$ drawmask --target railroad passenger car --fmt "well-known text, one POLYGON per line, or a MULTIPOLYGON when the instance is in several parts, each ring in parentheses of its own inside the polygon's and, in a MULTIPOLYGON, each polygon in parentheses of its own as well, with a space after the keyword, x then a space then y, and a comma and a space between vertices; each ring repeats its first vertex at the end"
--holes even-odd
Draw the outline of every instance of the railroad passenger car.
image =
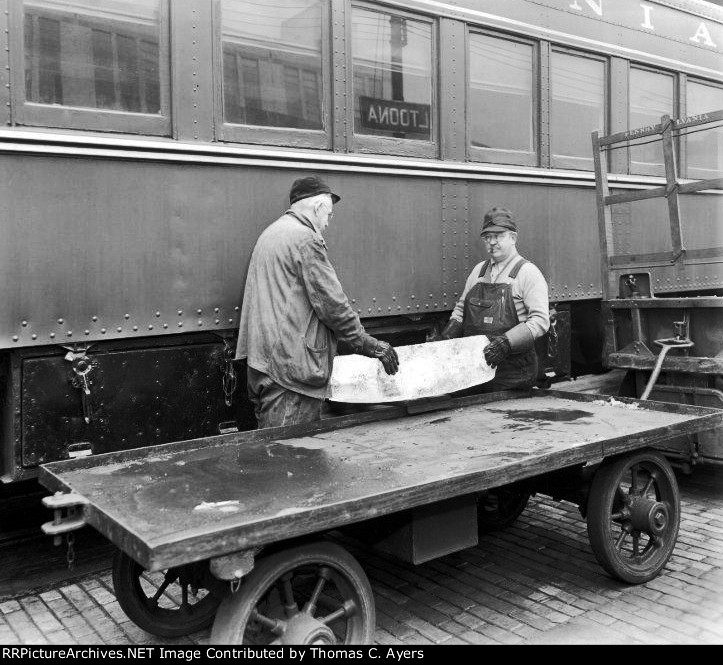
MULTIPOLYGON (((604 289, 590 133, 610 134, 657 122, 662 114, 682 118, 723 108, 723 9, 701 0, 387 0, 96 0, 0 0, 0 21, 5 44, 0 71, 0 294, 0 469, 4 483, 33 479, 39 464, 55 460, 254 427, 245 397, 243 369, 232 362, 246 266, 257 235, 285 210, 290 183, 300 175, 321 174, 343 197, 326 240, 342 282, 366 329, 397 344, 421 342, 446 322, 471 268, 484 256, 479 234, 481 215, 494 204, 509 207, 520 217, 520 252, 540 266, 549 281, 557 334, 539 348, 547 373, 568 374, 602 367, 604 289)), ((707 190, 691 196, 686 209, 692 247, 705 250, 693 261, 650 267, 656 294, 721 295, 721 195, 707 190)), ((612 189, 641 190, 663 182, 663 154, 646 144, 609 153, 612 189)), ((710 139, 694 133, 678 141, 681 176, 694 178, 723 169, 721 128, 710 139)), ((658 251, 660 209, 650 203, 636 219, 624 211, 616 217, 615 238, 641 252, 658 251)), ((720 316, 705 328, 708 356, 721 355, 720 316)))

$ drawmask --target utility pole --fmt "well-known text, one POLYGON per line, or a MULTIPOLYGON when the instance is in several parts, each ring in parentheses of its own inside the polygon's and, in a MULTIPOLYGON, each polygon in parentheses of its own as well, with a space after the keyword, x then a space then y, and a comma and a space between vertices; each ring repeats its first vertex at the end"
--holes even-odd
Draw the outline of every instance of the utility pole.
MULTIPOLYGON (((392 100, 399 101, 404 101, 403 62, 403 49, 407 43, 407 28, 406 19, 397 15, 390 15, 390 24, 391 32, 390 37, 391 59, 391 92, 392 100)), ((404 138, 405 133, 401 132, 395 132, 394 137, 404 138)))
POLYGON ((404 101, 403 78, 403 48, 407 43, 407 32, 406 19, 400 16, 392 15, 390 19, 391 34, 390 38, 391 56, 391 91, 393 100, 404 101))

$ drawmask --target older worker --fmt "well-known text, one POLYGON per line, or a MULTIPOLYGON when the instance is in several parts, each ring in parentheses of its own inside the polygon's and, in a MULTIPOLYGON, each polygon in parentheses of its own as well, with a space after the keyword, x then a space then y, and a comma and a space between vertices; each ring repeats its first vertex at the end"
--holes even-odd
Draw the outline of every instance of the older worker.
POLYGON ((323 234, 333 216, 333 205, 341 199, 320 178, 311 176, 296 180, 290 190, 288 210, 262 232, 253 250, 248 271, 241 313, 236 359, 247 358, 247 394, 254 405, 259 428, 297 424, 320 419, 323 400, 328 394, 328 386, 338 341, 345 342, 353 352, 379 359, 388 375, 398 370, 398 357, 392 346, 367 334, 349 303, 328 256, 323 234))
POLYGON ((462 294, 441 336, 445 339, 482 334, 487 335, 490 341, 484 352, 487 364, 497 368, 495 378, 481 388, 485 392, 517 388, 524 389, 534 386, 537 375, 537 358, 534 348, 534 340, 545 334, 550 324, 549 315, 548 288, 545 278, 535 265, 518 254, 516 247, 518 228, 513 214, 508 209, 495 207, 485 213, 481 234, 490 258, 477 264, 468 277, 462 294))

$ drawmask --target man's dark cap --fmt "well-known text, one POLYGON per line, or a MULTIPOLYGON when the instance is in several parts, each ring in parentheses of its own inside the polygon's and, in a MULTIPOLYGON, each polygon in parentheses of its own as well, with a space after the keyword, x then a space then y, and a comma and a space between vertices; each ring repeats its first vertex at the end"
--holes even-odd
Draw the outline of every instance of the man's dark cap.
POLYGON ((494 207, 484 215, 481 235, 488 233, 500 233, 508 231, 517 231, 517 226, 512 212, 504 208, 494 207))
POLYGON ((322 180, 315 176, 301 178, 296 180, 293 184, 290 191, 289 200, 291 205, 300 200, 321 194, 330 194, 334 204, 338 202, 341 197, 331 191, 328 185, 322 180))

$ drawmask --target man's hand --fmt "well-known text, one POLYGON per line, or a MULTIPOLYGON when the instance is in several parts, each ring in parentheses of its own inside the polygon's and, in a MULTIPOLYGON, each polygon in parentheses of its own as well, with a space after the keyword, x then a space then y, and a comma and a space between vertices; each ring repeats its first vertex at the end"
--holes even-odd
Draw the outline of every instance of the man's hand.
POLYGON ((450 320, 442 331, 438 339, 443 340, 448 340, 462 337, 463 331, 463 324, 460 322, 450 317, 450 320))
POLYGON ((510 344, 506 337, 504 336, 490 337, 490 341, 484 350, 485 359, 489 366, 493 368, 500 364, 509 354, 511 350, 510 344))
POLYGON ((378 359, 382 364, 386 373, 390 375, 396 374, 398 370, 399 360, 396 350, 387 342, 380 340, 366 334, 364 339, 360 353, 365 356, 378 359))
POLYGON ((384 341, 378 340, 376 348, 373 355, 380 360, 387 374, 392 375, 396 374, 398 370, 399 360, 396 350, 392 346, 392 345, 384 341))

